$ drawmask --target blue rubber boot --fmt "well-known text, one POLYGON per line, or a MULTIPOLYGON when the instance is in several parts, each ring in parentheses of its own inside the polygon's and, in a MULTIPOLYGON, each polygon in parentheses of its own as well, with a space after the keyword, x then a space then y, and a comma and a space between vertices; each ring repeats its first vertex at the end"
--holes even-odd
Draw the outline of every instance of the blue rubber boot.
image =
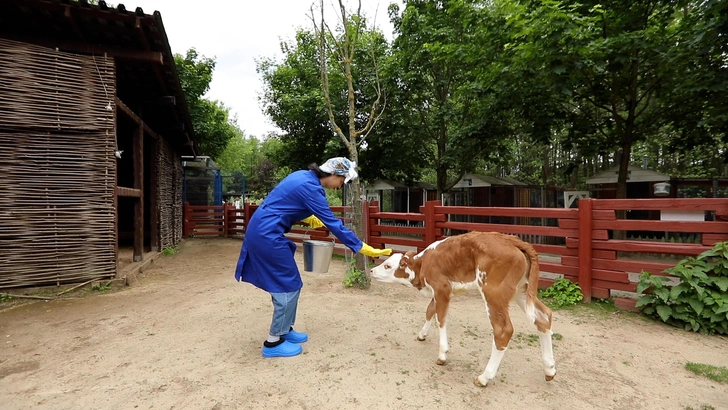
POLYGON ((267 347, 264 345, 262 349, 262 356, 266 358, 281 357, 290 357, 298 355, 303 351, 301 346, 284 340, 282 343, 274 347, 267 347))
POLYGON ((286 334, 281 336, 281 338, 289 342, 296 343, 303 343, 307 341, 309 336, 305 333, 297 332, 296 331, 292 329, 286 334))

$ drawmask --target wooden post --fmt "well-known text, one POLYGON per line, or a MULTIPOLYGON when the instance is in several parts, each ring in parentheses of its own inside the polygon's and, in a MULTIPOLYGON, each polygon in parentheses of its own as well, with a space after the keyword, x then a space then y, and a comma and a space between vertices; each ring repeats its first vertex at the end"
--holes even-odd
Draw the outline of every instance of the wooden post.
POLYGON ((133 261, 140 262, 143 258, 144 232, 144 186, 143 182, 144 172, 144 129, 143 124, 139 124, 137 131, 134 137, 133 145, 134 173, 134 188, 140 190, 140 196, 135 200, 134 211, 134 232, 133 261))
POLYGON ((188 218, 190 218, 190 206, 188 202, 184 202, 183 221, 183 236, 186 240, 189 236, 189 227, 188 218))
POLYGON ((366 242, 368 243, 372 241, 374 237, 381 237, 381 232, 373 233, 372 231, 374 227, 378 224, 378 220, 371 217, 371 214, 379 212, 379 205, 378 201, 373 201, 368 205, 365 217, 368 220, 366 236, 367 234, 366 242))
POLYGON ((248 223, 249 225, 250 215, 250 207, 249 202, 245 201, 244 204, 244 213, 243 217, 244 221, 243 232, 247 231, 248 223))
POLYGON ((363 225, 364 241, 367 243, 371 243, 370 221, 369 218, 369 201, 362 201, 362 221, 363 225))
POLYGON ((161 251, 159 240, 159 227, 158 218, 159 210, 157 201, 159 180, 158 178, 159 168, 158 166, 159 148, 160 141, 155 139, 150 157, 151 159, 150 182, 149 190, 150 196, 150 213, 149 217, 150 221, 150 247, 152 252, 156 252, 161 251))
POLYGON ((425 246, 428 246, 436 240, 435 215, 435 206, 440 206, 442 205, 441 201, 437 200, 435 201, 427 201, 425 204, 425 246))
POLYGON ((234 208, 234 205, 229 204, 224 202, 223 207, 223 237, 228 237, 229 227, 229 220, 230 222, 229 213, 231 208, 235 209, 234 208))
POLYGON ((592 290, 592 219, 593 199, 589 198, 579 199, 578 208, 578 282, 583 295, 583 302, 587 303, 591 302, 592 290))

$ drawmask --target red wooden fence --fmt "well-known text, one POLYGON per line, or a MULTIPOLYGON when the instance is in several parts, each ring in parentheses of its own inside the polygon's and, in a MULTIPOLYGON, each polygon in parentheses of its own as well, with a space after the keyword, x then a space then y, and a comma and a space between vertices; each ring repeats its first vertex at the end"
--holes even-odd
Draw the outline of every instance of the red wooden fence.
MULTIPOLYGON (((675 265, 680 257, 698 254, 711 248, 718 241, 728 241, 728 199, 672 199, 635 199, 621 200, 581 199, 578 209, 444 206, 438 201, 429 201, 415 213, 380 212, 377 203, 365 205, 364 213, 366 236, 365 241, 376 248, 414 249, 421 251, 431 243, 453 233, 465 231, 493 231, 514 234, 532 243, 542 258, 540 265, 542 271, 556 276, 545 275, 539 283, 544 287, 553 283, 553 278, 562 276, 579 284, 587 303, 592 297, 609 298, 620 292, 635 292, 639 273, 643 271, 663 275, 663 270, 675 265), (649 211, 654 219, 656 212, 707 214, 709 220, 683 221, 649 219, 625 219, 618 216, 626 211, 649 211), (662 239, 614 239, 615 233, 623 231, 651 235, 662 239), (692 243, 670 242, 687 234, 693 238, 692 243)), ((216 235, 226 236, 243 234, 249 218, 258 206, 247 204, 241 210, 231 206, 217 207, 203 207, 185 206, 185 236, 216 235)), ((294 227, 288 236, 291 240, 300 243, 308 237, 315 239, 335 240, 325 228, 313 229, 294 227)), ((622 308, 634 308, 634 300, 616 297, 614 302, 622 308)), ((332 207, 333 211, 343 218, 349 207, 332 207)), ((346 250, 340 246, 335 251, 342 254, 346 250)))

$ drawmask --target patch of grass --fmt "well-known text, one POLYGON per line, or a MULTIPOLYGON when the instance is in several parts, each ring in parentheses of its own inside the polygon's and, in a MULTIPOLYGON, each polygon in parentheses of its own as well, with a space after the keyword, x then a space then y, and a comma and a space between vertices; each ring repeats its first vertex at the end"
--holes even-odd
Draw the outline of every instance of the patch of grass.
POLYGON ((588 314, 591 316, 607 316, 619 313, 622 314, 635 313, 622 310, 614 305, 613 299, 601 299, 593 298, 590 303, 580 303, 566 307, 562 310, 567 310, 577 314, 581 313, 584 314, 588 314))
POLYGON ((689 362, 685 366, 686 369, 698 375, 720 383, 728 384, 728 368, 721 366, 720 367, 712 365, 689 362))
POLYGON ((552 339, 555 340, 562 340, 564 336, 559 333, 553 333, 552 335, 552 339))
POLYGON ((91 286, 91 290, 93 291, 100 292, 107 291, 111 289, 111 281, 109 281, 105 283, 95 283, 91 286))
POLYGON ((694 408, 690 406, 686 407, 685 410, 714 410, 716 409, 712 406, 708 405, 702 405, 698 408, 694 408))
POLYGON ((163 249, 162 254, 165 256, 169 256, 174 255, 179 252, 178 251, 176 248, 177 247, 168 247, 163 249))
POLYGON ((14 300, 14 298, 12 295, 8 294, 0 294, 0 303, 4 303, 9 302, 14 300))
POLYGON ((527 334, 519 332, 512 337, 511 341, 516 343, 516 348, 523 348, 520 346, 523 342, 529 346, 534 346, 538 344, 539 340, 538 335, 534 334, 527 334))

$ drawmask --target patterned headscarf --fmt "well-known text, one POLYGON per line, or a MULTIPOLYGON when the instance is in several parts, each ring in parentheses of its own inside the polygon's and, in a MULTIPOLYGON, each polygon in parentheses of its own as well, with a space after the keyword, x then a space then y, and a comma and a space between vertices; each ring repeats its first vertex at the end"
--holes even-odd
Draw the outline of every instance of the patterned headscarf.
POLYGON ((358 174, 355 169, 356 167, 356 162, 350 161, 346 158, 342 157, 335 157, 328 160, 318 168, 322 171, 327 173, 346 177, 344 183, 348 183, 349 181, 357 178, 358 174))

